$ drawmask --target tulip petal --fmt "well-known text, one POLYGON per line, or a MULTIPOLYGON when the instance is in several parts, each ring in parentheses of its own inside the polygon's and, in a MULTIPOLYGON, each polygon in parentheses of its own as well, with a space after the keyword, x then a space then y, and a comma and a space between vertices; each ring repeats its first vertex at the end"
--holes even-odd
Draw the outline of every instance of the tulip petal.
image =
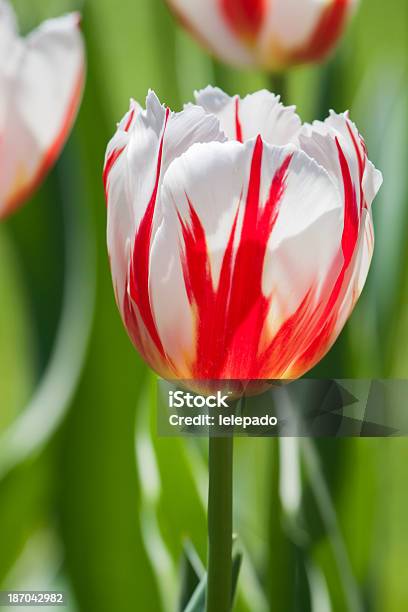
POLYGON ((354 8, 357 0, 168 0, 183 25, 201 42, 222 60, 237 66, 255 65, 272 70, 281 70, 295 64, 320 61, 324 59, 334 47, 344 30, 348 19, 354 8))
POLYGON ((318 162, 326 168, 329 173, 338 183, 341 190, 343 178, 339 161, 337 142, 339 143, 347 161, 356 193, 357 205, 360 213, 363 207, 369 208, 382 183, 382 175, 368 159, 365 144, 355 125, 349 118, 347 113, 338 114, 331 110, 329 117, 324 122, 316 121, 311 125, 303 126, 299 138, 301 148, 318 162))
POLYGON ((238 96, 230 97, 220 89, 210 86, 195 93, 196 102, 208 112, 216 115, 220 121, 221 126, 229 139, 244 142, 259 135, 269 144, 282 145, 297 141, 297 135, 301 127, 301 123, 294 106, 286 107, 281 103, 279 97, 265 90, 261 90, 242 99, 238 96))
POLYGON ((339 140, 348 160, 349 165, 353 166, 357 166, 358 170, 357 174, 359 183, 362 189, 361 199, 365 201, 360 203, 366 207, 370 207, 374 198, 382 184, 382 175, 367 158, 367 150, 363 139, 354 123, 349 118, 348 113, 338 114, 332 111, 331 112, 325 123, 336 136, 339 140))
POLYGON ((345 288, 344 295, 338 306, 338 310, 336 314, 336 323, 333 335, 333 341, 337 338, 350 315, 364 287, 368 274, 372 258, 374 246, 374 231, 371 210, 364 210, 361 222, 361 229, 358 243, 356 247, 356 253, 345 288))
POLYGON ((261 29, 267 8, 267 2, 264 0, 219 0, 221 12, 231 29, 239 36, 249 41, 254 39, 261 29))
POLYGON ((263 27, 259 35, 258 50, 258 56, 264 65, 276 66, 311 61, 317 61, 323 59, 334 46, 345 27, 346 21, 354 6, 356 0, 292 0, 277 0, 268 2, 268 11, 265 16, 263 27))
POLYGON ((243 65, 250 66, 253 62, 253 56, 243 40, 242 42, 235 32, 230 26, 230 22, 225 18, 225 13, 221 5, 219 0, 168 0, 170 6, 179 17, 181 22, 215 54, 236 65, 243 65))
POLYGON ((4 215, 29 196, 58 156, 72 125, 80 100, 84 76, 84 48, 79 26, 79 14, 71 14, 60 18, 46 21, 23 40, 17 36, 13 19, 8 18, 8 52, 6 58, 2 58, 0 66, 0 80, 3 91, 3 105, 1 123, 0 155, 2 162, 0 170, 0 216, 4 215))
POLYGON ((7 56, 6 54, 9 50, 9 46, 14 40, 17 35, 17 22, 15 14, 10 4, 5 0, 0 0, 0 59, 1 65, 7 56))
POLYGON ((278 41, 281 47, 286 50, 300 47, 307 43, 317 24, 324 8, 333 4, 333 0, 296 0, 276 0, 274 1, 268 1, 268 11, 265 17, 264 27, 261 33, 261 40, 266 44, 272 38, 278 41))
POLYGON ((191 106, 180 113, 172 113, 161 104, 154 92, 150 92, 147 98, 145 111, 133 101, 129 111, 118 127, 117 131, 108 146, 105 160, 104 179, 108 209, 108 223, 107 234, 111 268, 117 302, 126 326, 133 341, 148 361, 157 369, 162 368, 161 362, 165 360, 162 344, 158 335, 148 296, 148 286, 151 243, 163 215, 160 197, 161 184, 170 163, 190 147, 193 143, 217 140, 224 141, 225 137, 220 130, 218 120, 196 106, 191 106))
POLYGON ((293 146, 279 148, 268 145, 259 138, 243 144, 234 142, 197 145, 172 163, 164 179, 162 191, 163 221, 153 243, 149 290, 158 332, 174 367, 174 375, 186 378, 277 378, 285 373, 302 349, 300 330, 288 335, 286 357, 277 364, 268 348, 281 327, 306 301, 315 318, 322 309, 327 286, 332 286, 342 262, 339 252, 341 243, 342 203, 339 192, 325 170, 293 146))
POLYGON ((333 115, 323 124, 316 122, 306 138, 300 138, 301 144, 318 158, 325 159, 327 168, 333 179, 341 181, 343 189, 344 219, 341 246, 343 257, 343 264, 332 288, 324 312, 313 325, 308 321, 311 332, 310 337, 310 344, 294 366, 295 373, 307 370, 317 363, 336 339, 352 310, 366 280, 374 246, 374 236, 371 215, 371 196, 381 184, 381 176, 367 160, 365 146, 355 127, 349 120, 347 115, 337 116, 333 115), (337 157, 330 154, 335 148, 337 157))

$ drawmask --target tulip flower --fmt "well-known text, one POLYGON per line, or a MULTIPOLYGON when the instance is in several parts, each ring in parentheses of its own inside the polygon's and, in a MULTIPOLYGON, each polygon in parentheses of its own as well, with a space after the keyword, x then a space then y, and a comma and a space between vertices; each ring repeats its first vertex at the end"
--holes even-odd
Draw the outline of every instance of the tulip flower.
POLYGON ((344 30, 349 17, 355 6, 357 0, 168 0, 169 4, 184 25, 216 56, 229 63, 239 66, 257 65, 272 70, 281 70, 295 64, 320 61, 324 59, 334 47, 344 30))
POLYGON ((84 78, 84 48, 79 26, 80 18, 77 13, 46 21, 25 38, 19 37, 15 16, 8 2, 0 0, 0 218, 4 217, 29 197, 42 180, 59 155, 74 120, 81 96, 84 78))
POLYGON ((296 379, 315 365, 331 347, 350 315, 364 285, 370 265, 374 242, 371 205, 383 179, 368 158, 364 141, 347 114, 331 113, 325 121, 302 125, 293 107, 284 107, 277 96, 263 90, 241 99, 210 87, 196 94, 196 105, 188 104, 182 112, 174 113, 161 104, 153 92, 148 93, 145 110, 134 101, 107 148, 104 175, 107 204, 107 239, 116 300, 129 336, 148 364, 164 378, 191 380, 247 379, 296 379))

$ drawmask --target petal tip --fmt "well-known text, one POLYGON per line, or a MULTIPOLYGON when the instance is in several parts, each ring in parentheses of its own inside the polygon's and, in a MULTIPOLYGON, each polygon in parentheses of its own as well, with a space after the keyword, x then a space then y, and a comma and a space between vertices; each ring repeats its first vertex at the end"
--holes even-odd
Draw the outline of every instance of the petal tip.
POLYGON ((78 11, 77 11, 72 14, 72 15, 77 28, 81 30, 82 28, 82 24, 83 18, 82 14, 78 11))
POLYGON ((146 98, 146 110, 150 107, 154 108, 155 107, 160 107, 164 109, 165 108, 165 104, 161 103, 160 99, 156 93, 153 89, 149 88, 148 91, 146 98))

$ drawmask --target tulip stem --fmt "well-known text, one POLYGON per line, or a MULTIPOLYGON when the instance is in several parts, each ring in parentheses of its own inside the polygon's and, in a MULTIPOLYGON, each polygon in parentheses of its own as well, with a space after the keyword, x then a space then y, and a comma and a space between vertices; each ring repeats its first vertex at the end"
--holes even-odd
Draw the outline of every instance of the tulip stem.
POLYGON ((208 506, 208 574, 206 608, 206 612, 230 612, 232 596, 232 522, 233 488, 233 436, 224 438, 216 437, 209 437, 209 483, 208 506))

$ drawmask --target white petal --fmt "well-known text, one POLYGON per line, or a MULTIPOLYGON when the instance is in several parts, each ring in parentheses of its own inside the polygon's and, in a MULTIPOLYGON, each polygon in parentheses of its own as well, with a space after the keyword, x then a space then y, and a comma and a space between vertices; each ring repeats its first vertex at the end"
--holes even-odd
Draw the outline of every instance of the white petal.
POLYGON ((3 63, 6 57, 4 54, 7 50, 8 45, 13 41, 16 36, 18 31, 16 17, 12 7, 7 0, 0 0, 0 67, 3 63))
POLYGON ((168 0, 169 4, 180 17, 183 24, 186 24, 196 37, 204 43, 215 55, 219 56, 226 61, 236 65, 251 65, 254 59, 252 53, 246 46, 234 33, 228 26, 222 14, 220 6, 219 0, 168 0))
POLYGON ((366 201, 369 207, 370 207, 380 188, 383 182, 383 177, 381 172, 375 168, 371 161, 367 160, 365 170, 363 175, 362 186, 366 201))
POLYGON ((168 128, 166 144, 164 151, 163 166, 163 172, 165 172, 172 161, 186 151, 192 144, 196 143, 216 141, 222 142, 226 140, 226 136, 221 130, 219 120, 212 115, 205 113, 201 107, 190 104, 188 108, 179 113, 172 115, 168 128))
POLYGON ((338 312, 333 341, 337 338, 352 312, 357 301, 360 296, 366 281, 371 263, 374 246, 374 231, 371 210, 364 210, 361 221, 361 226, 359 238, 353 263, 347 275, 345 286, 343 291, 343 295, 338 306, 338 312))
POLYGON ((182 267, 180 247, 183 241, 181 227, 178 215, 185 221, 189 221, 189 209, 187 197, 189 197, 204 227, 208 246, 211 254, 213 282, 217 283, 223 255, 248 170, 248 157, 240 143, 231 142, 222 144, 216 143, 194 146, 171 165, 166 175, 162 190, 162 199, 164 215, 162 224, 156 235, 152 250, 150 284, 151 301, 157 325, 165 350, 177 367, 177 371, 184 373, 181 377, 190 378, 189 367, 195 352, 195 321, 187 296, 182 267))
POLYGON ((304 44, 312 33, 317 24, 323 10, 332 0, 298 0, 271 0, 268 4, 269 8, 261 36, 261 39, 266 45, 271 37, 276 38, 284 49, 290 49, 300 47, 304 44))
POLYGON ((340 269, 343 259, 339 256, 343 223, 343 205, 341 195, 325 171, 306 155, 300 151, 294 155, 289 170, 286 189, 280 207, 280 213, 269 244, 270 255, 266 263, 264 281, 264 294, 274 294, 270 316, 271 327, 276 328, 296 310, 309 289, 313 286, 315 303, 321 299, 326 300, 327 280, 329 275, 340 269))
POLYGON ((2 161, 0 172, 0 215, 16 205, 23 197, 27 197, 57 157, 62 147, 73 122, 80 99, 84 75, 84 48, 80 31, 78 13, 47 21, 25 39, 21 39, 16 36, 10 44, 8 58, 0 66, 3 99, 2 136, 0 143, 0 157, 2 161))
POLYGON ((280 102, 280 98, 266 90, 262 90, 241 99, 237 96, 231 97, 218 88, 208 87, 195 94, 196 102, 208 112, 215 114, 219 119, 223 130, 231 140, 241 140, 245 141, 260 135, 268 144, 283 145, 293 142, 297 142, 297 135, 301 127, 301 123, 294 106, 286 107, 280 102))
POLYGON ((123 313, 123 299, 126 288, 126 279, 128 275, 129 261, 137 231, 144 216, 157 182, 157 199, 152 230, 152 237, 161 220, 160 185, 170 163, 190 147, 193 143, 225 139, 224 135, 220 132, 219 123, 215 117, 205 114, 201 108, 192 106, 180 113, 171 113, 163 107, 154 92, 150 92, 147 97, 145 111, 132 101, 130 110, 119 125, 116 133, 108 145, 105 161, 105 170, 104 174, 108 205, 108 250, 110 255, 112 272, 119 306, 123 313), (161 163, 159 165, 159 155, 162 139, 163 143, 161 163))
MULTIPOLYGON (((6 121, 6 112, 7 100, 4 94, 7 85, 6 78, 6 68, 11 56, 14 52, 15 42, 17 39, 17 24, 15 14, 10 4, 5 0, 0 0, 0 91, 3 93, 0 96, 0 134, 3 134, 6 121)), ((0 201, 0 214, 1 212, 1 199, 0 201)))
POLYGON ((108 145, 105 158, 104 178, 107 203, 107 241, 112 275, 116 297, 120 311, 124 316, 124 300, 128 282, 130 261, 135 235, 151 198, 158 175, 158 161, 160 146, 166 119, 166 109, 160 103, 154 92, 149 92, 146 101, 146 110, 132 100, 129 111, 118 125, 118 129, 108 145))
POLYGON ((355 125, 349 118, 347 113, 338 114, 331 110, 329 117, 324 122, 316 121, 311 125, 304 125, 300 133, 299 138, 301 148, 321 165, 325 167, 329 173, 338 183, 340 189, 342 189, 343 180, 336 141, 337 140, 346 158, 356 193, 357 201, 360 209, 360 184, 362 188, 365 202, 369 208, 382 183, 381 173, 368 161, 364 143, 355 125))
POLYGON ((376 169, 367 156, 367 152, 364 141, 357 128, 354 122, 350 120, 348 113, 338 114, 332 111, 326 121, 328 125, 332 127, 339 136, 343 151, 347 149, 349 165, 356 163, 359 168, 358 174, 363 193, 365 205, 370 208, 372 203, 380 188, 383 182, 382 173, 376 169), (361 179, 361 163, 363 170, 361 179))
POLYGON ((374 250, 374 229, 371 209, 364 212, 361 223, 360 237, 363 236, 358 246, 358 249, 360 253, 360 259, 359 264, 356 268, 356 279, 354 301, 354 305, 361 293, 364 287, 368 274, 374 250))
MULTIPOLYGON (((150 293, 157 326, 166 351, 179 371, 187 378, 190 366, 200 348, 196 346, 197 338, 197 322, 195 308, 190 302, 183 274, 182 253, 183 237, 180 219, 188 226, 191 221, 190 202, 200 221, 204 231, 211 269, 211 278, 214 289, 219 288, 221 267, 235 219, 237 220, 233 251, 236 256, 243 227, 251 165, 255 144, 253 140, 243 145, 236 142, 195 146, 171 165, 164 181, 162 196, 164 207, 163 221, 154 241, 151 264, 150 293)), ((270 327, 269 336, 300 303, 308 290, 315 290, 313 297, 317 300, 338 255, 341 241, 342 219, 342 204, 338 191, 326 172, 304 154, 293 147, 279 148, 264 144, 260 190, 261 211, 267 201, 273 179, 285 161, 289 161, 285 190, 279 206, 279 215, 271 235, 267 237, 267 250, 258 293, 272 298, 268 321, 270 327)), ((253 299, 249 289, 241 288, 243 301, 253 299)), ((208 328, 209 337, 215 332, 208 328)), ((228 356, 231 363, 236 356, 228 356)))

